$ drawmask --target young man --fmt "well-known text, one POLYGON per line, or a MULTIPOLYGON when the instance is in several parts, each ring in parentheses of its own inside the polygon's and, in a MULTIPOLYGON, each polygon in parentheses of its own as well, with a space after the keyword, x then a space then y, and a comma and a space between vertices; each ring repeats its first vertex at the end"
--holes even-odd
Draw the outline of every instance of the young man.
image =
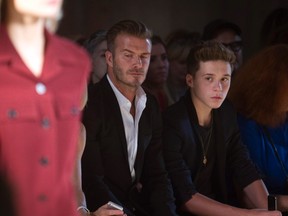
POLYGON ((281 215, 279 211, 255 210, 241 209, 228 204, 231 200, 229 183, 235 182, 251 208, 267 209, 267 191, 249 158, 246 150, 240 140, 235 113, 230 104, 225 99, 230 86, 231 74, 232 66, 235 61, 234 53, 218 42, 209 41, 193 47, 188 57, 188 72, 186 79, 189 89, 184 97, 179 101, 168 109, 164 116, 164 130, 163 134, 164 154, 167 169, 172 181, 178 209, 181 214, 214 216, 257 215, 281 215))
POLYGON ((161 125, 162 121, 156 100, 150 95, 145 93, 141 87, 147 73, 151 52, 151 33, 143 23, 127 20, 114 24, 107 34, 107 41, 108 49, 105 54, 108 67, 106 76, 94 87, 90 93, 83 121, 87 131, 87 141, 82 160, 83 180, 83 189, 85 193, 88 207, 92 211, 111 200, 123 206, 126 215, 175 215, 175 207, 172 189, 165 170, 161 150, 161 125))

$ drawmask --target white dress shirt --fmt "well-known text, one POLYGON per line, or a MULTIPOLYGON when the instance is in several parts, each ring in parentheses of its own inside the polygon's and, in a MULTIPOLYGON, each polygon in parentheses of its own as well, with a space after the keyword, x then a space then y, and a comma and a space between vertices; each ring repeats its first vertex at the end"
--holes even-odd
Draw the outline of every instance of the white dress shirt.
POLYGON ((130 113, 131 108, 132 104, 131 103, 114 85, 110 79, 108 75, 107 74, 107 78, 111 86, 118 101, 121 113, 124 126, 125 133, 127 144, 128 158, 131 176, 134 182, 135 178, 135 172, 134 165, 137 154, 138 140, 138 129, 139 121, 143 111, 145 108, 147 99, 146 94, 141 86, 138 89, 136 93, 135 102, 135 120, 133 117, 130 113))

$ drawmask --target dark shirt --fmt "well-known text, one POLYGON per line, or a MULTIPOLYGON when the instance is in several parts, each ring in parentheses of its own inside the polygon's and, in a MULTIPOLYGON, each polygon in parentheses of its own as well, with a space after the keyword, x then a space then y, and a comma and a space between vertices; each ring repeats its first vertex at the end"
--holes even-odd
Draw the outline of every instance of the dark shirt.
POLYGON ((199 193, 211 198, 214 199, 215 197, 213 185, 212 185, 215 173, 213 173, 215 162, 215 157, 213 153, 215 150, 215 143, 213 139, 213 134, 212 137, 212 141, 211 138, 209 143, 209 129, 201 127, 199 124, 198 127, 194 129, 199 131, 200 136, 202 136, 202 140, 206 140, 203 143, 205 151, 207 149, 206 158, 207 156, 207 161, 206 165, 202 163, 203 164, 200 164, 199 170, 196 177, 195 178, 194 183, 199 193))

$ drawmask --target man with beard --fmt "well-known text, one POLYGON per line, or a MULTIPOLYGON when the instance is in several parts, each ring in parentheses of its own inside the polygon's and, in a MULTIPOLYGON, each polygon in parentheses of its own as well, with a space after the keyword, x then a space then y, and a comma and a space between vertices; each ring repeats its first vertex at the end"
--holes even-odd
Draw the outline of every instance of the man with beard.
POLYGON ((124 212, 128 215, 176 215, 172 189, 165 170, 161 152, 161 132, 162 128, 160 111, 155 98, 143 90, 141 86, 146 76, 149 64, 151 52, 151 33, 143 23, 130 20, 124 20, 115 24, 107 33, 107 45, 108 49, 105 53, 107 65, 107 75, 90 90, 83 121, 87 131, 87 138, 86 145, 82 159, 82 168, 83 188, 86 198, 88 208, 93 211, 109 201, 112 201, 124 207, 124 212))

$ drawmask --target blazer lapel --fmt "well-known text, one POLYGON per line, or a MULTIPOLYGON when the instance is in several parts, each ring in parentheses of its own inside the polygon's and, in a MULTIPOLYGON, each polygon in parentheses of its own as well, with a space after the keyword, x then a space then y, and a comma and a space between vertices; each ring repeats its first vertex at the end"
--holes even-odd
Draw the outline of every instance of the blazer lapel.
POLYGON ((219 192, 219 197, 223 197, 223 202, 226 202, 227 200, 226 180, 225 176, 226 164, 226 151, 227 147, 225 146, 225 142, 223 133, 222 124, 221 124, 223 116, 221 116, 219 109, 215 109, 213 115, 214 113, 214 118, 215 126, 214 124, 215 131, 214 136, 215 134, 215 145, 216 151, 215 149, 216 157, 216 162, 218 165, 214 166, 217 168, 216 172, 216 176, 218 176, 217 181, 218 179, 218 186, 220 187, 219 192))
MULTIPOLYGON (((114 124, 117 129, 117 134, 120 140, 122 147, 122 151, 127 161, 127 164, 129 168, 128 154, 127 147, 127 143, 126 139, 124 126, 122 117, 118 101, 110 85, 106 76, 102 79, 101 84, 103 88, 104 95, 104 99, 105 107, 109 108, 109 112, 111 115, 111 124, 114 124)), ((119 139, 116 136, 115 139, 119 139)))
POLYGON ((152 125, 150 121, 151 118, 149 117, 150 113, 149 106, 148 108, 146 103, 146 106, 143 112, 139 122, 138 133, 138 141, 137 154, 134 167, 135 168, 136 178, 136 182, 137 180, 138 182, 142 172, 142 167, 144 160, 144 156, 145 150, 149 144, 152 137, 152 133, 151 126, 152 125))

